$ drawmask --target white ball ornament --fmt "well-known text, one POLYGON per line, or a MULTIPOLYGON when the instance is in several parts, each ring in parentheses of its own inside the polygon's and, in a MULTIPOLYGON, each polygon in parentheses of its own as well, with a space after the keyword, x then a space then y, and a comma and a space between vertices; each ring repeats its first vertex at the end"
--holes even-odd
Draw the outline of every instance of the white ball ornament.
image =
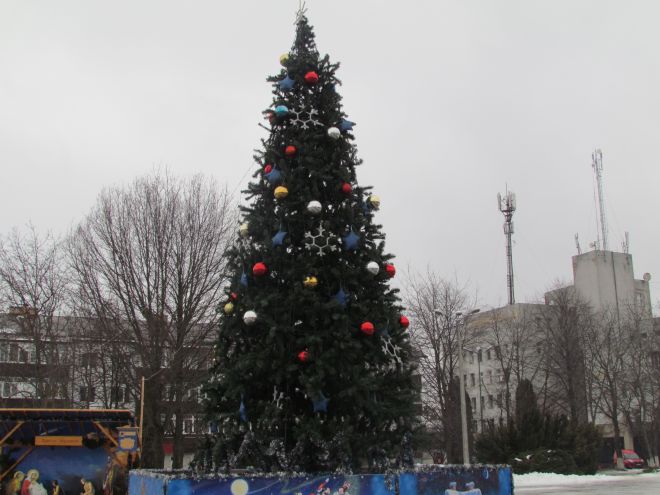
POLYGON ((341 136, 341 132, 338 128, 334 127, 330 127, 327 131, 328 136, 332 139, 335 140, 339 139, 341 136))
POLYGON ((245 238, 247 237, 249 232, 248 231, 249 227, 248 222, 245 222, 241 224, 239 228, 239 232, 241 237, 245 238))
POLYGON ((322 206, 320 202, 315 200, 309 202, 307 206, 307 210, 310 214, 314 215, 318 215, 322 210, 322 206))
POLYGON ((378 275, 380 268, 379 266, 376 262, 372 261, 368 263, 366 267, 367 271, 373 275, 378 275))
POLYGON ((257 315, 255 311, 250 310, 246 312, 245 312, 243 316, 243 320, 246 325, 251 325, 255 323, 257 319, 257 315))

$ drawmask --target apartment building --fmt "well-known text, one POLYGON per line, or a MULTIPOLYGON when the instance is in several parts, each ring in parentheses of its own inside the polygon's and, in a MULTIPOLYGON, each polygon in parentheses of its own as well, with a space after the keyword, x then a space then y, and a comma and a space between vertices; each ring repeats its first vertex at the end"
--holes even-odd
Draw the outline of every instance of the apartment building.
MULTIPOLYGON (((485 424, 502 422, 514 411, 515 390, 520 379, 524 378, 532 381, 543 410, 563 412, 552 389, 552 379, 547 372, 549 346, 556 346, 546 331, 560 298, 566 300, 574 296, 585 302, 597 313, 607 312, 621 322, 633 314, 640 319, 640 338, 644 339, 646 351, 660 371, 660 319, 651 316, 650 274, 645 274, 640 280, 634 277, 632 254, 596 250, 573 256, 573 284, 547 292, 543 304, 516 304, 481 312, 470 319, 466 332, 466 347, 464 351, 464 377, 472 408, 476 431, 481 431, 485 424)), ((606 439, 613 437, 612 422, 602 414, 586 407, 587 395, 583 368, 576 367, 576 383, 580 394, 584 394, 584 418, 596 423, 606 439)), ((621 423, 624 448, 634 448, 634 433, 623 416, 621 423)))
MULTIPOLYGON (((139 417, 141 379, 138 366, 133 376, 126 372, 130 345, 111 345, 99 332, 93 319, 67 317, 41 318, 29 308, 18 307, 0 315, 0 408, 77 408, 130 409, 139 417)), ((189 382, 185 384, 183 429, 185 450, 192 455, 196 447, 197 438, 207 431, 201 404, 201 385, 205 377, 205 369, 188 374, 189 382)), ((175 388, 167 381, 168 363, 164 362, 162 376, 145 382, 145 387, 158 386, 161 392, 162 421, 165 429, 164 448, 167 468, 172 449, 172 436, 176 417, 172 412, 175 399, 175 388)), ((201 344, 198 354, 207 357, 210 366, 212 342, 201 344)))

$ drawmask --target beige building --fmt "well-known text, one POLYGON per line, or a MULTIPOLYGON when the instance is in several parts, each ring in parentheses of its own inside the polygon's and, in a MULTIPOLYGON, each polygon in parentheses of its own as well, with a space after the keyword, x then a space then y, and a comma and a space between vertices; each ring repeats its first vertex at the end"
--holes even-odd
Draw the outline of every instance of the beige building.
MULTIPOLYGON (((552 315, 553 307, 562 296, 576 296, 598 313, 609 312, 622 322, 632 314, 641 319, 641 337, 648 340, 648 352, 660 370, 660 320, 652 317, 649 283, 650 275, 645 273, 640 280, 634 277, 632 254, 595 250, 573 257, 573 284, 545 293, 544 304, 516 304, 481 312, 470 319, 467 330, 464 377, 472 408, 476 430, 481 431, 485 424, 502 422, 515 411, 515 391, 519 380, 525 378, 532 381, 542 409, 551 410, 555 407, 561 411, 561 404, 553 394, 552 381, 546 372, 549 346, 556 345, 544 329, 552 315)), ((596 423, 606 439, 614 437, 611 422, 602 414, 589 409, 585 406, 585 418, 596 423)), ((625 418, 620 417, 624 448, 635 448, 633 434, 625 418)), ((586 388, 584 378, 575 380, 581 389, 586 388)), ((587 392, 582 392, 587 403, 587 392)))

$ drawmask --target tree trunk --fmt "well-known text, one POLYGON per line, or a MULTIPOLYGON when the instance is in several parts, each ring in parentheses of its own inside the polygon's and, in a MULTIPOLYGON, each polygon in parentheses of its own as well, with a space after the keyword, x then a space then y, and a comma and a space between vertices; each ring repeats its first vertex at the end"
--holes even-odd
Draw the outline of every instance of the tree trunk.
POLYGON ((164 464, 163 441, 163 426, 160 419, 160 386, 155 382, 145 386, 144 395, 143 445, 142 448, 141 467, 162 469, 164 464))
POLYGON ((613 410, 612 421, 614 433, 614 444, 615 450, 617 457, 617 462, 616 469, 624 469, 624 464, 623 460, 622 447, 620 441, 620 427, 618 419, 618 411, 616 405, 614 405, 613 410))
POLYGON ((183 468, 184 447, 183 442, 184 405, 183 400, 184 388, 181 376, 180 368, 176 374, 175 383, 175 408, 174 406, 175 417, 173 437, 173 446, 172 469, 179 469, 183 468))

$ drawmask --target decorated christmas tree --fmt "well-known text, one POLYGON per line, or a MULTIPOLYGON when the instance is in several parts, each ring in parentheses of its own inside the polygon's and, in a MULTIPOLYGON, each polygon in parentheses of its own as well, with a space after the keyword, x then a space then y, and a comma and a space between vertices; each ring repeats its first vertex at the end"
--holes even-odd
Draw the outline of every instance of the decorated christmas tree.
POLYGON ((396 270, 384 248, 384 234, 373 220, 381 201, 370 189, 357 184, 356 168, 360 163, 353 143, 353 124, 342 110, 336 74, 339 65, 319 55, 311 27, 302 11, 297 17, 295 42, 290 52, 281 56, 282 72, 269 78, 274 95, 271 107, 266 112, 268 134, 254 158, 259 167, 246 191, 238 240, 230 255, 234 275, 225 300, 218 306, 223 315, 217 342, 214 367, 206 391, 211 437, 207 446, 206 467, 252 467, 267 471, 314 471, 371 469, 380 470, 412 464, 410 440, 414 422, 415 389, 412 378, 411 349, 407 332, 408 321, 398 303, 397 290, 389 286, 396 270))

